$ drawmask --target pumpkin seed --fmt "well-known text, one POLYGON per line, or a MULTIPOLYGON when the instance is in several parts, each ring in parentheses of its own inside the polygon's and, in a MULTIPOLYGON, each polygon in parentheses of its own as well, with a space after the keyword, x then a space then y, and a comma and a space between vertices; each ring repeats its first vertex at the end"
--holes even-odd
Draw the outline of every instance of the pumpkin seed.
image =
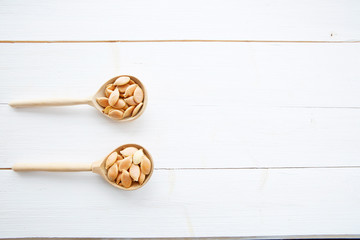
POLYGON ((117 177, 115 181, 117 185, 118 184, 121 182, 121 177, 122 173, 120 172, 117 177))
POLYGON ((138 152, 138 149, 134 147, 128 147, 119 152, 125 157, 130 156, 132 156, 137 150, 138 152))
POLYGON ((116 119, 122 119, 123 117, 123 112, 120 110, 111 110, 108 115, 109 115, 109 117, 116 119))
POLYGON ((117 159, 117 155, 119 155, 115 152, 114 152, 110 154, 107 159, 105 164, 105 168, 107 169, 111 167, 115 162, 117 159))
POLYGON ((114 91, 115 87, 115 85, 111 84, 107 85, 107 86, 105 90, 105 96, 108 97, 109 97, 112 92, 114 91))
POLYGON ((145 179, 145 174, 141 172, 140 171, 140 176, 138 180, 139 184, 142 185, 145 179))
POLYGON ((119 99, 115 105, 113 107, 118 109, 122 109, 126 104, 124 100, 123 99, 119 99))
POLYGON ((135 89, 134 94, 134 100, 136 103, 140 103, 142 102, 144 97, 143 91, 139 86, 135 89))
POLYGON ((120 95, 119 91, 117 88, 110 94, 109 99, 108 101, 110 106, 115 106, 119 99, 119 95, 120 95))
POLYGON ((119 86, 117 87, 120 92, 121 93, 125 93, 126 90, 129 86, 129 84, 124 84, 126 85, 119 86))
POLYGON ((148 175, 150 173, 151 169, 151 163, 149 159, 144 155, 141 160, 141 172, 145 174, 146 175, 148 175))
POLYGON ((120 77, 114 82, 114 86, 115 85, 119 86, 127 84, 130 80, 130 78, 125 76, 121 77, 120 77))
POLYGON ((119 172, 118 171, 118 166, 117 164, 113 164, 109 169, 107 174, 108 178, 110 181, 114 181, 117 177, 119 172))
POLYGON ((132 182, 132 178, 130 176, 129 172, 125 170, 123 172, 122 170, 121 179, 121 185, 125 187, 125 188, 129 188, 131 186, 132 182))
POLYGON ((121 160, 120 159, 119 168, 121 170, 128 170, 130 167, 132 163, 132 157, 130 156, 126 157, 125 159, 121 160))
POLYGON ((132 164, 129 170, 130 175, 131 177, 134 181, 138 181, 138 180, 140 176, 140 169, 138 165, 132 164))
POLYGON ((123 118, 130 117, 133 110, 134 110, 135 106, 131 106, 129 107, 125 110, 123 118))
POLYGON ((105 108, 105 107, 109 106, 108 99, 109 98, 103 97, 98 97, 100 98, 96 98, 97 103, 101 106, 105 108))
POLYGON ((124 97, 128 97, 132 96, 134 92, 138 85, 137 84, 133 84, 126 88, 125 92, 124 97))
POLYGON ((137 104, 134 99, 134 96, 132 96, 124 99, 127 104, 130 105, 137 105, 137 104))
POLYGON ((132 117, 134 117, 139 111, 143 105, 143 103, 139 103, 141 104, 138 104, 135 108, 132 113, 132 117))
POLYGON ((141 162, 143 155, 144 157, 143 149, 139 149, 141 150, 136 151, 133 156, 133 163, 135 164, 139 164, 141 162))

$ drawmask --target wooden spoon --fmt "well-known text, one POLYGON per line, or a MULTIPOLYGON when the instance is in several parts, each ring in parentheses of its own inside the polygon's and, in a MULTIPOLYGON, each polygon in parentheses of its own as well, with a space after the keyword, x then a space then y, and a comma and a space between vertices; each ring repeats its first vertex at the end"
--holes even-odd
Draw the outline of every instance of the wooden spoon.
POLYGON ((123 190, 135 190, 140 188, 144 186, 149 180, 152 175, 154 169, 154 165, 153 160, 151 156, 147 150, 141 146, 136 144, 126 144, 117 148, 108 155, 102 160, 91 163, 16 163, 12 168, 13 171, 39 171, 62 172, 66 172, 87 171, 91 171, 98 174, 104 178, 107 182, 113 186, 123 190), (114 182, 109 181, 107 177, 107 172, 105 168, 105 164, 106 160, 111 153, 115 151, 118 152, 128 147, 135 147, 139 149, 143 149, 145 154, 151 162, 151 169, 150 173, 146 176, 145 180, 141 186, 138 182, 133 182, 131 186, 128 188, 118 185, 114 182))
POLYGON ((146 90, 144 86, 140 80, 132 76, 128 75, 121 75, 113 78, 109 80, 101 86, 101 88, 97 91, 95 95, 90 98, 82 99, 54 99, 32 100, 19 100, 10 102, 9 105, 16 108, 32 107, 55 106, 61 106, 76 105, 87 104, 94 107, 104 115, 110 118, 109 116, 102 112, 104 108, 97 103, 96 98, 101 97, 105 97, 104 91, 107 85, 113 83, 118 78, 123 76, 128 77, 132 80, 137 84, 138 84, 143 91, 144 95, 143 105, 140 110, 135 116, 122 119, 117 119, 111 118, 116 121, 122 122, 134 120, 138 118, 144 111, 146 107, 147 103, 147 94, 146 90))

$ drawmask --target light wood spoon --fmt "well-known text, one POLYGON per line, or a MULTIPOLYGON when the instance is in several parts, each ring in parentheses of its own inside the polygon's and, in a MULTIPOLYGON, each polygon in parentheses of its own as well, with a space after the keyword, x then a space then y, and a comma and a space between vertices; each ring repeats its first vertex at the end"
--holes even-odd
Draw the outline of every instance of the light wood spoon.
POLYGON ((108 155, 102 160, 91 163, 16 163, 12 168, 13 171, 39 171, 62 172, 90 171, 98 174, 104 178, 107 182, 113 186, 123 190, 135 190, 140 188, 144 186, 149 180, 152 175, 154 169, 154 165, 153 160, 151 156, 147 150, 141 146, 136 144, 126 144, 117 148, 108 155), (151 163, 151 171, 146 177, 144 181, 141 185, 137 182, 133 182, 131 186, 128 188, 118 185, 114 182, 109 181, 107 177, 107 172, 105 168, 105 163, 108 157, 114 151, 118 152, 128 147, 135 147, 139 149, 143 149, 143 151, 150 161, 151 163))
POLYGON ((95 95, 90 98, 82 99, 54 99, 32 100, 20 100, 12 101, 8 104, 12 107, 18 108, 31 107, 55 106, 61 106, 76 105, 87 104, 94 107, 104 115, 110 118, 108 115, 102 112, 104 108, 97 103, 96 98, 101 97, 105 97, 104 91, 107 85, 113 83, 118 78, 123 76, 128 77, 132 80, 137 84, 138 84, 143 91, 144 94, 143 105, 140 110, 135 116, 122 119, 117 119, 111 118, 113 120, 121 122, 130 121, 137 119, 144 111, 146 107, 147 103, 147 94, 146 90, 144 86, 140 80, 132 76, 128 75, 121 75, 113 78, 109 80, 101 86, 101 88, 97 91, 95 95))

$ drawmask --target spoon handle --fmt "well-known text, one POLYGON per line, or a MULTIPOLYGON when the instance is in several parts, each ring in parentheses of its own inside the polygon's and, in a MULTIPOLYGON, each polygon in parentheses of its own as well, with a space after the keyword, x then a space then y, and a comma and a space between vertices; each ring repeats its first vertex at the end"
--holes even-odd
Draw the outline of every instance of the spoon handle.
POLYGON ((87 104, 91 104, 91 99, 87 98, 88 99, 52 99, 32 100, 18 100, 10 102, 9 105, 12 107, 18 107, 16 108, 23 107, 32 107, 51 106, 61 106, 74 105, 87 104))
POLYGON ((17 171, 43 171, 60 172, 64 172, 85 171, 91 171, 92 169, 92 163, 16 163, 12 168, 12 170, 17 171))

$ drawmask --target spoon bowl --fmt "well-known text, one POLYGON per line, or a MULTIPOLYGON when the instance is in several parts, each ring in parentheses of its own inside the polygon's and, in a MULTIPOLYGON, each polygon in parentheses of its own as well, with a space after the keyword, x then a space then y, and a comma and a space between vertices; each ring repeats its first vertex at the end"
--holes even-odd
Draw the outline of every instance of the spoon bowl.
POLYGON ((115 149, 105 157, 102 161, 92 163, 92 170, 93 172, 98 174, 104 178, 108 183, 115 187, 119 188, 123 190, 135 190, 140 188, 144 186, 149 180, 152 175, 154 169, 154 165, 153 160, 151 156, 147 150, 143 147, 139 145, 135 144, 125 144, 115 149), (107 176, 107 171, 105 167, 105 164, 107 159, 110 154, 114 152, 118 152, 128 147, 134 147, 138 149, 143 149, 144 154, 147 156, 151 163, 151 168, 150 172, 146 177, 144 181, 141 185, 137 182, 133 182, 131 186, 128 188, 126 188, 122 186, 110 181, 107 176))
POLYGON ((147 105, 147 92, 143 84, 140 80, 133 76, 127 75, 120 75, 115 77, 114 77, 109 80, 103 84, 100 88, 95 94, 95 95, 89 98, 81 99, 53 99, 31 100, 20 100, 12 101, 8 104, 12 107, 18 108, 29 107, 57 106, 79 105, 83 104, 87 104, 95 108, 104 115, 109 118, 113 120, 118 122, 122 122, 131 121, 136 119, 141 116, 145 109, 147 105), (104 91, 107 85, 114 83, 118 77, 128 77, 138 85, 143 91, 144 96, 143 101, 143 105, 139 111, 136 115, 121 119, 115 119, 110 117, 102 111, 104 108, 97 103, 96 99, 99 97, 105 97, 104 91))
POLYGON ((152 158, 148 151, 143 147, 139 145, 135 144, 125 144, 117 148, 110 153, 102 160, 91 163, 76 163, 72 162, 68 163, 15 163, 11 170, 18 171, 39 171, 62 172, 90 171, 94 173, 98 174, 105 179, 108 183, 117 188, 123 190, 129 191, 138 189, 144 186, 148 182, 152 175, 154 168, 154 163, 152 158), (151 164, 151 168, 150 172, 146 177, 142 185, 134 181, 131 186, 128 188, 118 185, 114 182, 110 181, 107 176, 107 172, 105 166, 106 161, 109 155, 115 151, 118 152, 128 147, 135 147, 138 149, 143 149, 144 154, 147 156, 151 164))
POLYGON ((130 121, 134 120, 141 116, 145 109, 147 104, 147 94, 146 90, 144 86, 140 80, 133 76, 127 75, 119 75, 109 80, 101 86, 101 87, 92 98, 91 101, 91 105, 95 107, 98 110, 104 115, 109 118, 110 118, 108 115, 102 112, 104 108, 97 103, 96 99, 100 97, 105 97, 104 91, 108 85, 114 83, 117 78, 122 77, 128 77, 136 83, 143 90, 144 96, 143 105, 139 111, 135 116, 122 119, 115 119, 111 118, 111 119, 115 121, 123 122, 130 121))

